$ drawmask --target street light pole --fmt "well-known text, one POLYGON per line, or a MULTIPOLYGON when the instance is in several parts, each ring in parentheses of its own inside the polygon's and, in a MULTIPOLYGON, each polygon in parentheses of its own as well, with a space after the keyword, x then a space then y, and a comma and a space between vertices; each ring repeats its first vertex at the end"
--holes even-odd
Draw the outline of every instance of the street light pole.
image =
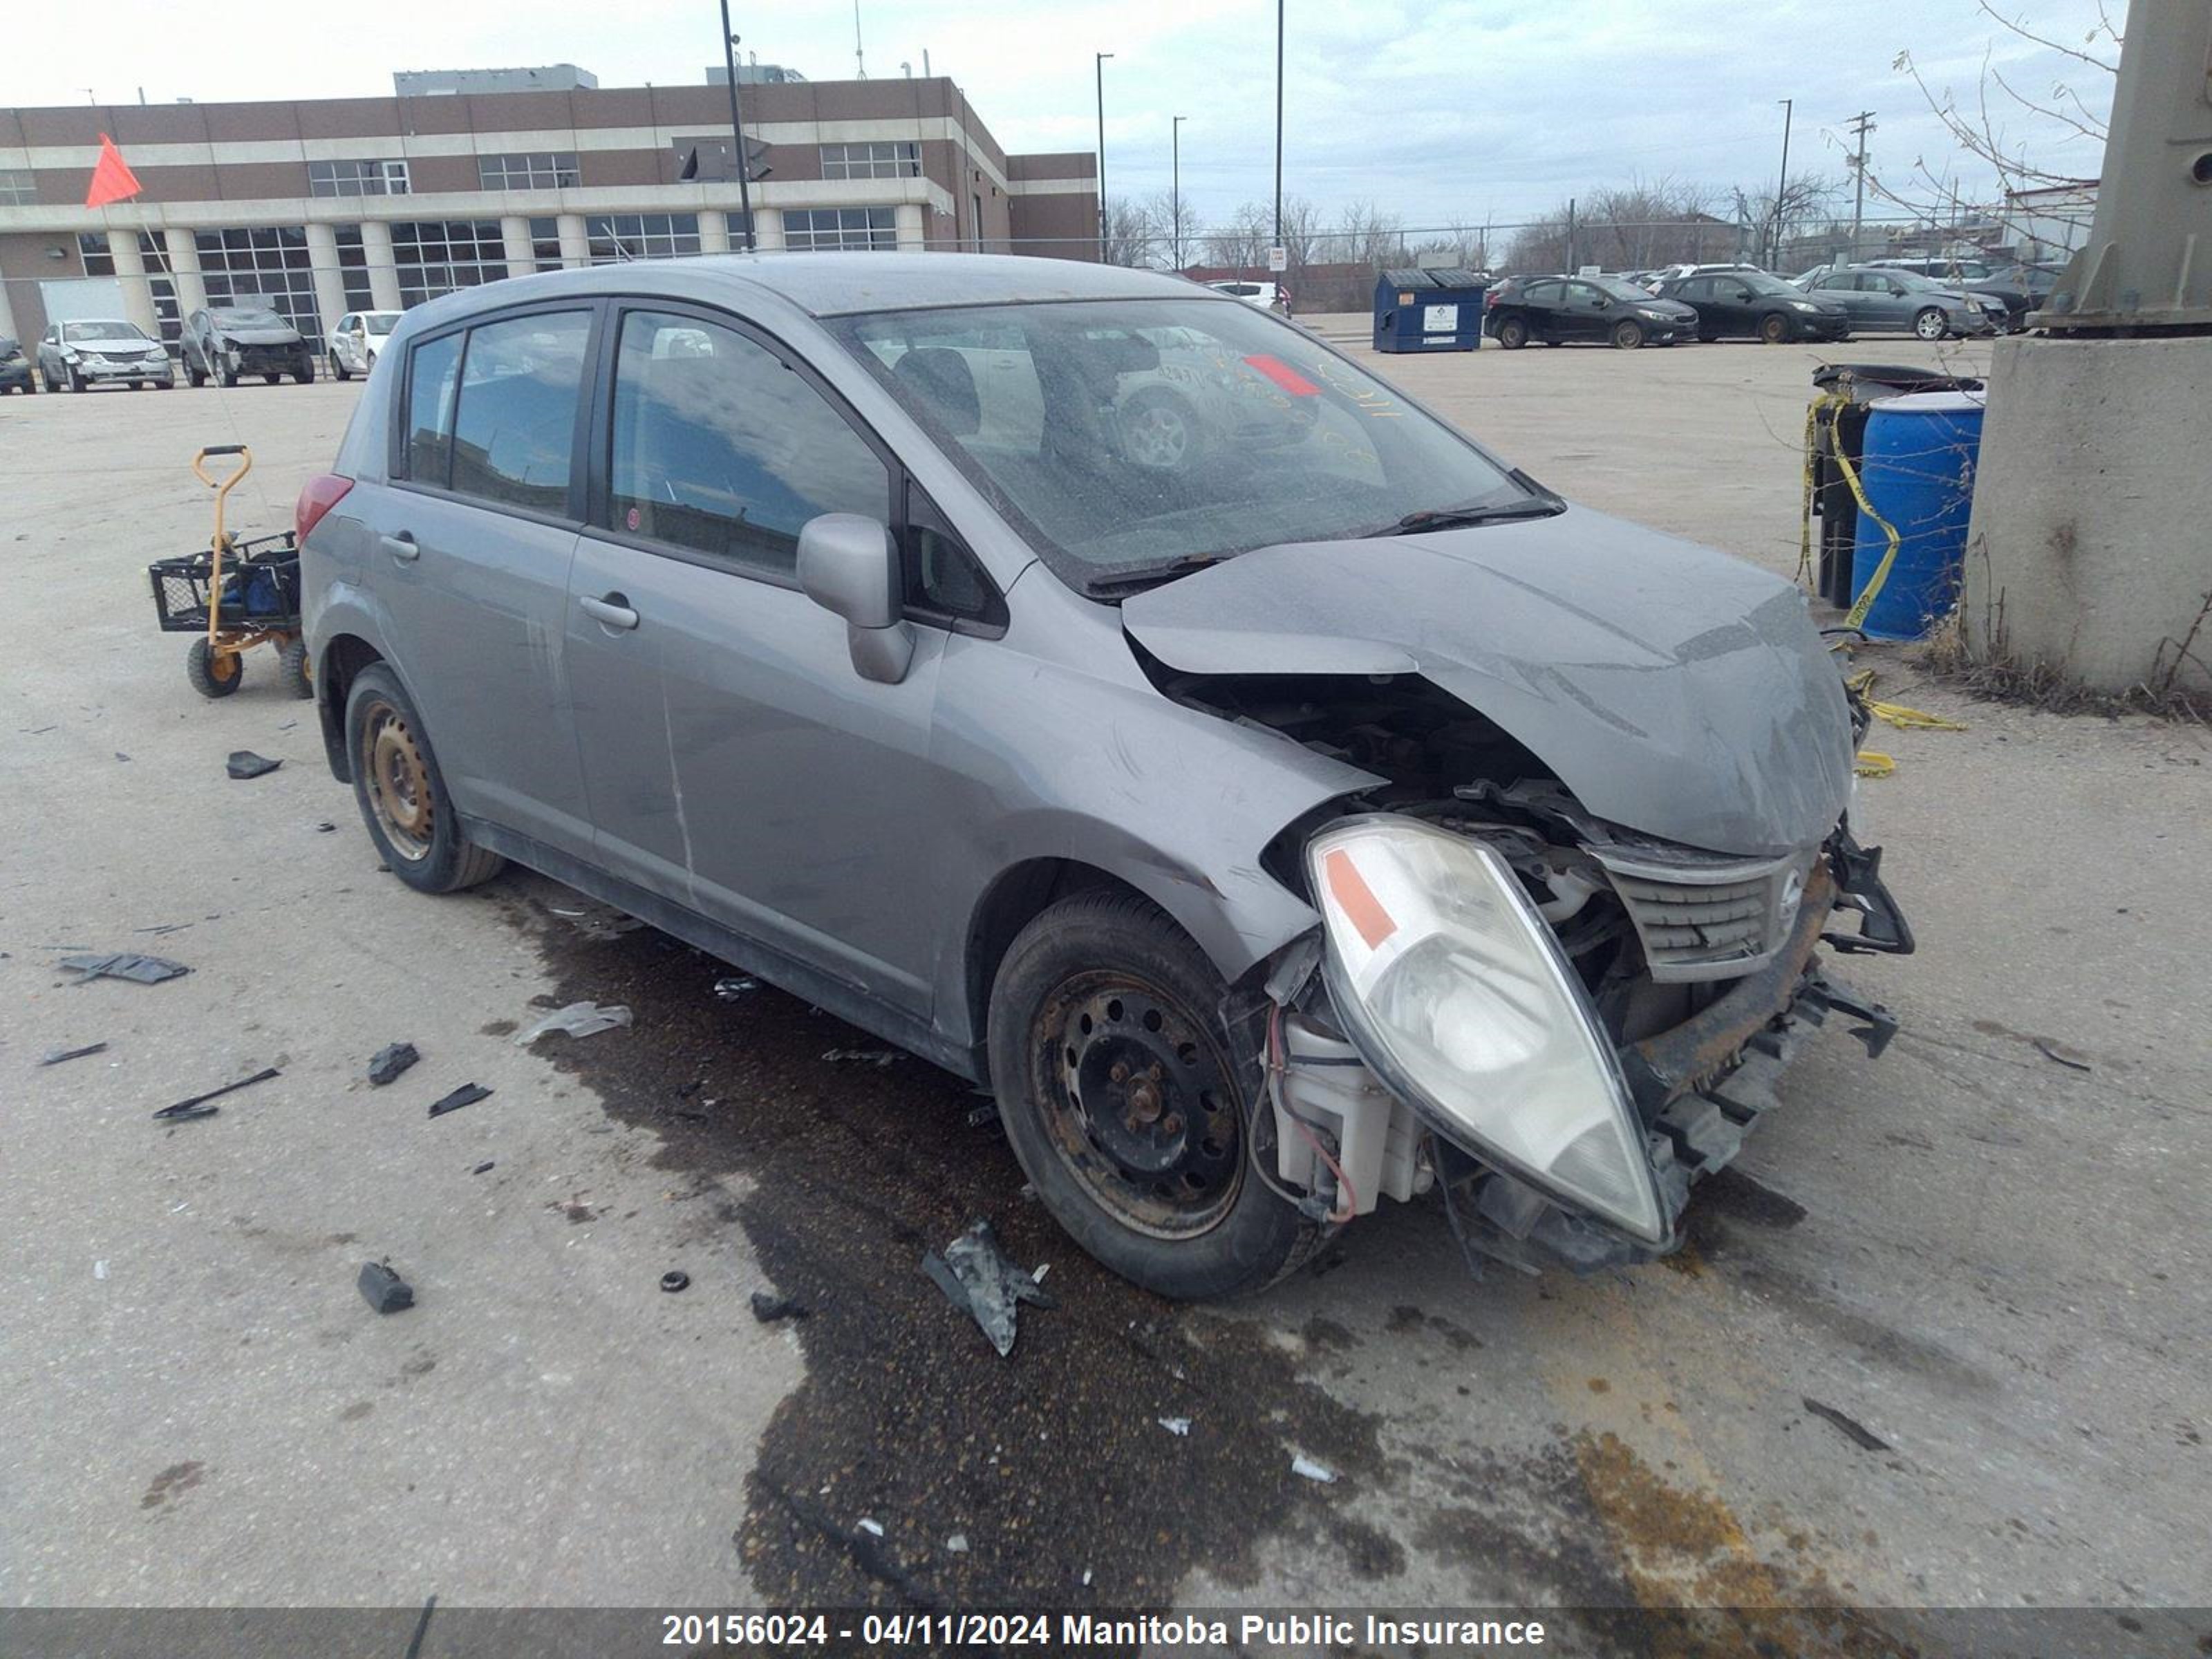
POLYGON ((1273 246, 1282 246, 1282 167, 1284 30, 1284 0, 1278 0, 1278 25, 1274 166, 1273 216, 1273 246))
POLYGON ((745 251, 754 252, 756 246, 750 203, 749 162, 742 126, 736 53, 737 37, 732 31, 728 0, 720 0, 734 152, 733 156, 739 189, 743 226, 743 245, 745 251))
POLYGON ((1095 53, 1097 105, 1097 163, 1099 193, 1099 256, 1101 264, 1109 262, 1109 209, 1106 188, 1106 167, 1103 115, 1103 63, 1115 55, 1110 52, 1095 53))
POLYGON ((1778 100, 1785 109, 1785 123, 1781 156, 1781 172, 1778 182, 1769 256, 1770 268, 1780 264, 1780 246, 1783 222, 1787 191, 1787 166, 1794 108, 1794 100, 1786 99, 1778 100))
POLYGON ((1174 267, 1179 273, 1182 268, 1182 226, 1180 210, 1179 128, 1187 117, 1176 114, 1171 118, 1171 230, 1174 267))

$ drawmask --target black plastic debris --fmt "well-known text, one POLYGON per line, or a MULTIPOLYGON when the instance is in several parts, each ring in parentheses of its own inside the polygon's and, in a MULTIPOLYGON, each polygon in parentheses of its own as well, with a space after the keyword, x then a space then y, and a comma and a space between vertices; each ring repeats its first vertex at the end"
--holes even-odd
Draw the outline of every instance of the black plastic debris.
POLYGON ((811 1309, 793 1298, 766 1291, 756 1291, 750 1294, 750 1301, 752 1312, 758 1323, 772 1323, 788 1319, 804 1319, 811 1316, 811 1309))
POLYGON ((428 1115, 433 1118, 487 1098, 493 1091, 489 1089, 471 1083, 461 1086, 429 1106, 428 1115))
POLYGON ((374 1310, 380 1315, 391 1314, 412 1307, 415 1298, 411 1286, 385 1263, 368 1262, 362 1267, 357 1282, 359 1290, 374 1310))
POLYGON ((47 1051, 40 1062, 41 1066, 52 1066, 72 1060, 98 1054, 106 1050, 109 1047, 104 1040, 73 1048, 58 1048, 47 1051))
POLYGON ((1808 1397, 1802 1399, 1803 1408, 1832 1425, 1863 1449, 1871 1451, 1887 1451, 1892 1449, 1889 1444, 1853 1418, 1838 1409, 1808 1397))
POLYGON ((979 1218, 946 1247, 941 1257, 934 1251, 924 1254, 923 1269, 956 1306, 970 1313, 1002 1358, 1009 1354, 1015 1340, 1017 1306, 1024 1301, 1047 1309, 1057 1304, 1036 1280, 1006 1258, 989 1221, 979 1218))
POLYGON ((267 1068, 249 1077, 158 1110, 152 1115, 155 1119, 173 1121, 186 1121, 213 1115, 219 1109, 206 1103, 228 1094, 278 1077, 282 1074, 276 1068, 267 1068))
POLYGON ((376 1087, 388 1085, 419 1060, 419 1053, 410 1042, 401 1042, 391 1044, 379 1050, 372 1058, 367 1073, 368 1082, 376 1087))
POLYGON ((62 958, 58 965, 82 975, 75 983, 82 984, 101 977, 118 978, 141 984, 156 984, 191 972, 187 966, 167 959, 137 953, 114 953, 105 955, 74 956, 62 958))
POLYGON ((276 771, 283 763, 281 760, 267 758, 247 750, 231 752, 227 764, 228 775, 234 780, 249 780, 276 771))
POLYGON ((2033 1039, 2033 1045, 2044 1057, 2063 1066, 2085 1073, 2093 1072, 2093 1065, 2081 1051, 2054 1039, 2039 1036, 2033 1039))
POLYGON ((688 1288, 690 1281, 688 1274, 681 1270, 671 1270, 661 1276, 659 1287, 665 1293, 678 1293, 688 1288))
POLYGON ((994 1100, 969 1109, 966 1115, 965 1121, 969 1127, 981 1127, 995 1124, 1000 1115, 994 1100))
POLYGON ((333 821, 319 821, 314 827, 316 833, 331 833, 335 832, 337 826, 333 821))
POLYGON ((477 1176, 491 1171, 495 1167, 495 1161, 487 1160, 474 1167, 471 1171, 471 1175, 477 1176))

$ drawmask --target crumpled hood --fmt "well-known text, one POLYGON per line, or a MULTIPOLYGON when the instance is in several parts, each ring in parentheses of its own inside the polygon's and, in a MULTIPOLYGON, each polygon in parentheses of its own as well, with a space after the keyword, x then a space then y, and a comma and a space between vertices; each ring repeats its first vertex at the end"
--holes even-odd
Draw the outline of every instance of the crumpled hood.
POLYGON ((1742 856, 1779 854, 1825 840, 1846 805, 1852 746, 1845 693, 1798 590, 1778 577, 1717 551, 1576 507, 1553 517, 1396 538, 1285 544, 1254 550, 1124 601, 1126 632, 1170 668, 1193 673, 1419 674, 1497 723, 1545 763, 1593 814, 1660 838, 1742 856))
POLYGON ((298 344, 302 338, 296 330, 289 325, 276 325, 228 326, 217 322, 214 331, 222 343, 243 346, 280 346, 298 344))

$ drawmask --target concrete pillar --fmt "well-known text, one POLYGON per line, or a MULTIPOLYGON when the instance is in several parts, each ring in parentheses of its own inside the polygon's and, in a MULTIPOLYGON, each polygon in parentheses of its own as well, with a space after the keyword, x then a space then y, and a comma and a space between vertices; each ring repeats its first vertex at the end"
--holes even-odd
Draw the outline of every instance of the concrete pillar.
POLYGON ((2212 384, 2212 336, 2177 335, 2124 338, 2013 337, 1995 344, 1966 551, 1960 618, 1968 653, 1977 663, 2021 671, 2045 670, 2063 684, 2122 696, 2142 687, 2155 697, 2212 695, 2212 615, 2206 614, 2212 576, 2204 527, 2212 522, 2212 476, 2202 465, 2203 387, 2212 384), (2195 632, 2186 659, 2178 647, 2195 632))
POLYGON ((532 275, 536 270, 533 246, 528 218, 523 216, 507 215, 501 217, 501 237, 507 275, 510 278, 532 275))
POLYGON ((702 253, 723 253, 731 251, 732 242, 728 216, 721 210, 704 210, 698 216, 702 253))
POLYGON ((558 216, 557 225, 563 268, 574 269, 587 267, 590 264, 589 240, 584 216, 574 213, 563 213, 558 216))
POLYGON ((185 228, 169 228, 163 233, 167 262, 182 321, 193 312, 205 308, 207 301, 204 283, 194 231, 185 228))
POLYGON ((398 310, 402 308, 401 295, 388 223, 376 220, 364 220, 360 227, 366 269, 371 292, 372 309, 398 310))
POLYGON ((756 250, 760 251, 782 251, 786 246, 782 210, 756 207, 753 215, 756 250))
MULTIPOLYGON (((21 340, 15 325, 9 291, 12 279, 3 266, 0 266, 0 334, 21 340)), ((27 357, 35 357, 35 341, 23 342, 27 357)))
POLYGON ((899 204, 896 208, 896 246, 900 252, 921 252, 927 246, 923 210, 920 204, 899 204))
POLYGON ((157 340, 161 335, 159 319, 136 228, 110 230, 106 235, 121 292, 125 318, 157 340))
POLYGON ((311 343, 319 354, 327 349, 329 335, 349 310, 342 272, 335 225, 310 222, 304 228, 321 337, 311 343))

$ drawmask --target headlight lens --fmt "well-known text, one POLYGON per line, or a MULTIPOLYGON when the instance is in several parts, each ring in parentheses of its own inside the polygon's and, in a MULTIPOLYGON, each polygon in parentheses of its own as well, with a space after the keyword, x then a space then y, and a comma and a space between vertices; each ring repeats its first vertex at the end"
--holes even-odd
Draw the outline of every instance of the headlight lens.
POLYGON ((1568 963, 1503 858, 1481 844, 1406 817, 1379 815, 1347 820, 1314 836, 1307 850, 1311 884, 1325 920, 1327 976, 1338 1012, 1364 1055, 1436 1128, 1471 1152, 1650 1243, 1663 1243, 1667 1231, 1637 1117, 1613 1054, 1568 963))

